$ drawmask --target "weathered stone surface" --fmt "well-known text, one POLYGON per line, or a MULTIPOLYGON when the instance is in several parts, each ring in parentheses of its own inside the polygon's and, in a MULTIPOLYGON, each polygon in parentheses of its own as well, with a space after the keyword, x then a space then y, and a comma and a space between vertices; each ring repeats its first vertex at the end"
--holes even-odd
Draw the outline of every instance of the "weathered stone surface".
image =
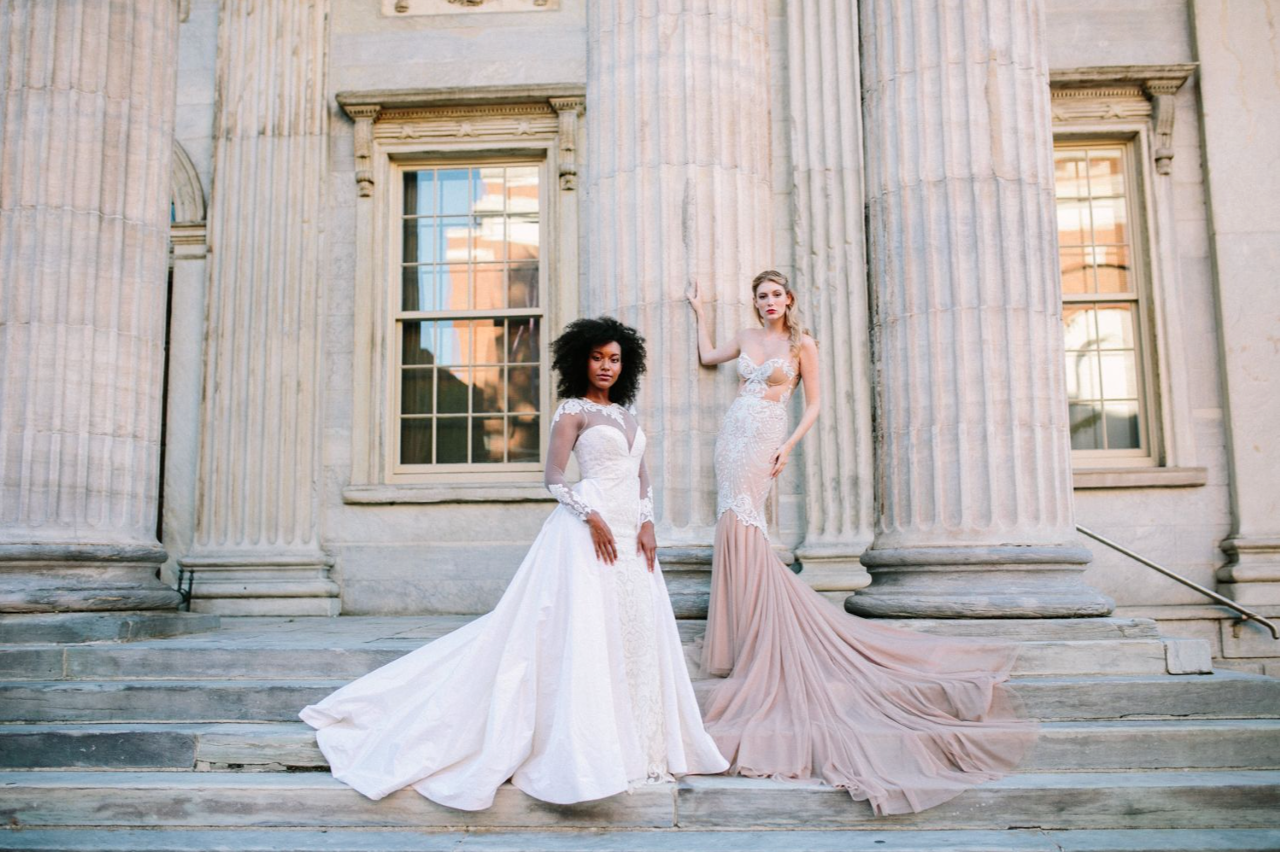
POLYGON ((168 232, 178 16, 173 0, 85 4, 69 0, 21 0, 0 10, 0 40, 7 46, 0 100, 0 266, 4 271, 4 305, 0 312, 0 612, 175 609, 180 597, 153 576, 165 554, 156 539, 168 232))
POLYGON ((846 792, 814 784, 709 776, 641 787, 632 793, 565 808, 533 801, 508 785, 501 788, 494 808, 480 812, 458 812, 436 806, 410 790, 373 803, 324 773, 104 773, 82 772, 0 773, 0 817, 13 826, 101 825, 214 826, 520 827, 703 828, 835 828, 855 826, 992 829, 1038 824, 1043 828, 1276 828, 1280 822, 1273 805, 1280 788, 1280 772, 1240 771, 1226 776, 1201 772, 1113 774, 1074 773, 1013 776, 976 788, 937 808, 912 816, 874 818, 865 803, 852 801, 846 792))
POLYGON ((878 388, 877 473, 879 516, 873 546, 861 557, 875 581, 846 604, 855 612, 877 616, 1002 617, 1105 615, 1113 604, 1081 580, 1090 553, 1074 545, 1071 472, 1063 374, 1048 78, 1040 0, 911 5, 879 0, 860 4, 863 114, 865 128, 867 219, 878 388))
MULTIPOLYGON (((66 613, 48 614, 40 613, 0 614, 0 645, 62 643, 80 643, 110 641, 134 641, 218 630, 220 620, 214 615, 184 613, 122 612, 118 613, 66 613)), ((9 649, 0 649, 0 654, 9 654, 9 649)))
POLYGON ((871 852, 1133 852, 1272 852, 1280 846, 1280 831, 1243 829, 1179 830, 1101 830, 1045 831, 1037 829, 994 831, 847 830, 766 832, 736 831, 636 831, 448 832, 342 829, 175 829, 161 830, 27 829, 9 832, 4 838, 5 848, 18 852, 339 852, 605 852, 871 852))
POLYGON ((1081 677, 1031 678, 1017 680, 1014 685, 1030 716, 1044 720, 1152 718, 1163 716, 1194 718, 1273 718, 1280 706, 1280 681, 1260 676, 1222 672, 1213 675, 1165 676, 1119 676, 1097 679, 1081 677))
POLYGON ((131 769, 189 769, 194 766, 196 737, 192 732, 169 729, 165 726, 153 726, 123 730, 79 730, 67 727, 52 729, 47 727, 24 725, 19 731, 0 725, 0 769, 60 768, 131 769))

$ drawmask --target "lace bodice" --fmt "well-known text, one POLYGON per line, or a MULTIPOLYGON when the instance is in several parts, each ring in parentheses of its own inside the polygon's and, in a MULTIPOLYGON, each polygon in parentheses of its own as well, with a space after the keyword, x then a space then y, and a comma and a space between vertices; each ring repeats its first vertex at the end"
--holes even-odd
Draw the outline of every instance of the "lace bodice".
POLYGON ((592 511, 598 511, 610 521, 619 518, 637 525, 653 518, 652 491, 644 458, 646 439, 633 412, 617 404, 605 405, 578 398, 563 401, 554 415, 544 482, 550 493, 582 520, 586 520, 592 511), (592 480, 598 485, 591 493, 609 493, 611 506, 594 505, 584 492, 588 489, 570 487, 565 475, 570 451, 577 456, 583 481, 592 480), (632 505, 638 510, 638 520, 633 520, 632 505))
POLYGON ((752 358, 743 351, 737 361, 739 377, 743 380, 738 393, 772 401, 784 403, 788 400, 796 384, 798 369, 794 359, 786 358, 771 358, 757 365, 752 358))

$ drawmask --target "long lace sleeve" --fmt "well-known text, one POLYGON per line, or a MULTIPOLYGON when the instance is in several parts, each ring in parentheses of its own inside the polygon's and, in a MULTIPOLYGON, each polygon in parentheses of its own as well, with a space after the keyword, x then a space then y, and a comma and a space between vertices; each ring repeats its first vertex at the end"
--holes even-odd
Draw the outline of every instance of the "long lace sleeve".
POLYGON ((554 416, 549 443, 544 483, 550 493, 584 522, 593 510, 580 496, 573 492, 566 480, 565 473, 571 452, 586 420, 581 411, 562 403, 554 416))
MULTIPOLYGON (((639 491, 640 495, 639 508, 639 523, 653 522, 655 517, 652 486, 648 471, 646 458, 642 456, 639 468, 639 491)), ((633 407, 630 412, 635 417, 635 411, 633 407)))

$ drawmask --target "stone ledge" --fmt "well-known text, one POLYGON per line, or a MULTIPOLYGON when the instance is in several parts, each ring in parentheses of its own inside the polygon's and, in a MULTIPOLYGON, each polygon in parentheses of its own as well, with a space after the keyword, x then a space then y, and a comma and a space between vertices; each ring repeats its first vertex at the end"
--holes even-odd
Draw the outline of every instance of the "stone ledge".
POLYGON ((466 483, 447 484, 377 485, 348 486, 342 490, 342 499, 345 504, 368 505, 490 502, 528 502, 547 503, 556 502, 540 482, 509 482, 488 484, 466 483))
POLYGON ((1143 467, 1139 468, 1096 469, 1081 469, 1073 471, 1073 486, 1075 490, 1171 487, 1199 487, 1207 484, 1207 469, 1202 467, 1143 467))

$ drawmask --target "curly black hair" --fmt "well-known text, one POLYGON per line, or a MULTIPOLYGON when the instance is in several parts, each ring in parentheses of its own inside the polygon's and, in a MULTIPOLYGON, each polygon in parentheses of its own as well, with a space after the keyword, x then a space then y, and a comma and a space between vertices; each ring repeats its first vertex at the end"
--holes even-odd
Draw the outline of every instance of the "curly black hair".
POLYGON ((588 390, 587 361, 593 349, 611 342, 617 342, 621 348, 621 370, 616 382, 609 390, 609 401, 626 406, 633 402, 639 390, 640 379, 646 370, 646 351, 644 338, 632 328, 611 317, 603 316, 596 318, 584 318, 572 321, 552 344, 554 370, 558 373, 557 392, 560 399, 583 397, 588 390))

